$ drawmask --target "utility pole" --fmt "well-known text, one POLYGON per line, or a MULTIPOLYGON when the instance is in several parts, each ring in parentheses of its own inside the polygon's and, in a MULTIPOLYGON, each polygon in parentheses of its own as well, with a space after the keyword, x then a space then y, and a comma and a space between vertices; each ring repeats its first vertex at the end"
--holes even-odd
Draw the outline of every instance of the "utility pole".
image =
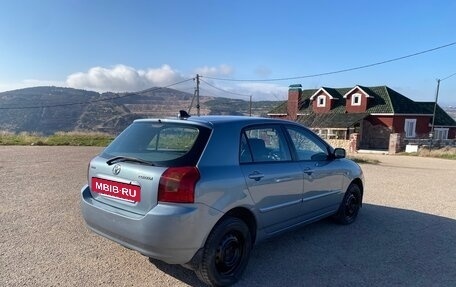
POLYGON ((430 136, 430 145, 429 149, 431 150, 432 149, 432 145, 434 136, 434 128, 436 113, 437 104, 438 100, 439 88, 441 79, 437 79, 437 87, 436 91, 434 107, 433 112, 432 124, 431 128, 431 132, 429 136, 430 136))
POLYGON ((433 111, 433 115, 431 131, 430 136, 429 134, 430 140, 430 144, 429 148, 431 151, 432 147, 432 142, 434 137, 435 127, 434 129, 436 113, 438 99, 440 82, 452 77, 456 75, 456 73, 454 73, 442 79, 437 79, 437 87, 436 91, 434 107, 433 111))
POLYGON ((200 109, 199 92, 199 86, 200 82, 199 78, 199 74, 197 74, 196 77, 196 94, 197 102, 196 106, 197 110, 197 116, 200 116, 200 109))
POLYGON ((250 94, 249 112, 251 118, 252 116, 252 97, 250 94))

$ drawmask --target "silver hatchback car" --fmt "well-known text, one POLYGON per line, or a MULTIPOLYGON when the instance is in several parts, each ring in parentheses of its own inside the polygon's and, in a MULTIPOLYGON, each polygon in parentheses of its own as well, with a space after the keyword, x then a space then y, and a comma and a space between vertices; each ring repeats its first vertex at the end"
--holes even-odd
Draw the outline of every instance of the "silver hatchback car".
POLYGON ((152 119, 136 120, 96 157, 91 160, 88 169, 88 184, 82 188, 82 213, 86 223, 91 230, 124 246, 137 251, 146 256, 172 264, 181 264, 194 270, 201 280, 212 286, 226 286, 237 282, 246 266, 253 244, 287 230, 330 216, 342 224, 350 224, 355 220, 362 203, 364 184, 363 172, 358 165, 345 157, 345 150, 338 148, 334 149, 310 130, 294 122, 268 118, 221 116, 204 116, 173 119, 152 119))

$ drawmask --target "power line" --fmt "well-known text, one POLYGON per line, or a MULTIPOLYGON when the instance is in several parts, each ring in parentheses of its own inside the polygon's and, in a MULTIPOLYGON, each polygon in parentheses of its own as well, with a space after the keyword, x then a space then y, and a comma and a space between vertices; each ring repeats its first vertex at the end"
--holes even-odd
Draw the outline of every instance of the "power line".
POLYGON ((80 102, 66 103, 50 105, 35 106, 21 107, 0 107, 0 110, 18 110, 33 109, 46 108, 63 107, 77 105, 87 104, 99 102, 108 101, 124 98, 136 95, 138 95, 138 93, 147 92, 151 92, 159 90, 164 88, 168 88, 188 81, 192 81, 194 79, 192 78, 185 80, 168 85, 163 87, 159 87, 147 89, 137 93, 127 93, 124 95, 115 97, 98 99, 96 100, 86 101, 80 102))
POLYGON ((456 73, 454 73, 440 80, 441 81, 445 80, 451 77, 456 75, 456 73))
POLYGON ((231 92, 217 87, 203 80, 200 81, 203 82, 209 86, 216 89, 224 92, 227 93, 235 95, 249 97, 249 116, 252 116, 252 95, 245 95, 231 92))
MULTIPOLYGON (((213 90, 215 89, 210 89, 205 87, 201 87, 200 90, 202 95, 212 97, 223 97, 223 96, 215 91, 213 90)), ((226 97, 224 98, 235 99, 234 97, 233 97, 226 97)))
POLYGON ((242 96, 246 97, 250 97, 250 95, 241 94, 233 92, 226 90, 223 89, 213 85, 209 83, 208 82, 201 79, 200 80, 200 81, 205 83, 207 85, 213 88, 226 93, 234 95, 242 96))
POLYGON ((226 81, 249 82, 259 82, 280 81, 300 79, 316 77, 328 75, 342 73, 362 69, 384 64, 404 59, 431 52, 437 50, 445 48, 456 44, 456 41, 448 44, 430 49, 423 51, 395 58, 383 61, 365 65, 350 68, 334 71, 316 74, 292 77, 283 78, 261 79, 237 79, 221 78, 206 76, 200 76, 210 79, 215 80, 226 81))

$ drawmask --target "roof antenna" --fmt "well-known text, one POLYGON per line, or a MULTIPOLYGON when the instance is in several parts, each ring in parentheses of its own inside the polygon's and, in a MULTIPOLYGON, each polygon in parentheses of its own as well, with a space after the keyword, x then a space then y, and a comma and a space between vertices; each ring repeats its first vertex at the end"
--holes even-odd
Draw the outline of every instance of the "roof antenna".
POLYGON ((178 115, 178 119, 189 119, 187 118, 192 117, 184 110, 180 110, 178 115))

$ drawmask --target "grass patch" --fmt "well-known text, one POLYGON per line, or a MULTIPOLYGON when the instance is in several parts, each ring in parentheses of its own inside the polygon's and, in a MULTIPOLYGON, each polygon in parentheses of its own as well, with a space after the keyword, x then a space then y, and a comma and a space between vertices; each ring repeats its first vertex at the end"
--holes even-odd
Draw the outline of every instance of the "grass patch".
POLYGON ((107 146, 114 138, 114 136, 108 134, 96 132, 58 132, 49 136, 44 136, 34 133, 27 133, 23 132, 18 134, 6 132, 0 132, 0 145, 29 145, 62 146, 107 146))
POLYGON ((445 148, 429 150, 428 148, 424 148, 420 149, 417 153, 414 154, 417 156, 428 157, 432 157, 445 159, 449 159, 456 160, 456 147, 445 147, 445 148))
POLYGON ((379 164, 380 162, 379 160, 375 159, 366 158, 362 157, 348 156, 348 158, 359 164, 359 163, 366 164, 379 164))

